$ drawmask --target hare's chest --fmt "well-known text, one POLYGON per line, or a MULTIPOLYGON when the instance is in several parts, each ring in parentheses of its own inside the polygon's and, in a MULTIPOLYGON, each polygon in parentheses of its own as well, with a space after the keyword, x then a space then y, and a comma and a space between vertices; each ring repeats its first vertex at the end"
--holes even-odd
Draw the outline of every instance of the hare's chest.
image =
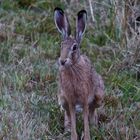
POLYGON ((68 93, 73 94, 76 96, 80 95, 79 94, 84 92, 85 91, 84 87, 85 89, 85 85, 83 81, 78 79, 73 78, 75 77, 71 77, 69 78, 62 78, 61 82, 61 86, 64 91, 68 93))
POLYGON ((82 79, 84 79, 82 75, 80 75, 80 76, 75 73, 67 72, 68 71, 64 72, 61 72, 60 75, 60 81, 61 85, 64 90, 68 89, 69 91, 71 89, 78 90, 82 88, 84 84, 84 80, 82 79))

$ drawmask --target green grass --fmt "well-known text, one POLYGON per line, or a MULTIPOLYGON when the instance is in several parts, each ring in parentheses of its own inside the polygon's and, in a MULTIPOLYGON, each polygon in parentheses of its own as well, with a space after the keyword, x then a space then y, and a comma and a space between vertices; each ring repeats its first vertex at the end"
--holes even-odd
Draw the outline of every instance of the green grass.
MULTIPOLYGON (((5 139, 14 140, 34 140, 38 139, 43 140, 56 140, 69 139, 69 134, 63 134, 64 130, 63 123, 64 119, 63 117, 64 111, 61 112, 57 101, 57 74, 58 70, 56 62, 59 56, 60 47, 59 49, 60 38, 53 21, 53 10, 55 6, 68 7, 65 3, 61 3, 55 0, 54 1, 32 0, 24 3, 20 0, 16 1, 11 1, 5 0, 1 2, 0 13, 0 91, 0 139, 5 140, 5 139), (37 8, 35 9, 30 9, 31 4, 37 8)), ((105 84, 105 91, 106 93, 104 109, 105 107, 105 114, 102 116, 99 128, 92 126, 90 130, 92 140, 125 140, 140 139, 140 89, 139 80, 135 75, 137 74, 133 67, 134 65, 129 68, 120 69, 119 66, 123 61, 125 59, 122 54, 122 50, 118 47, 114 48, 110 45, 110 40, 102 33, 106 33, 110 39, 116 42, 116 47, 119 43, 120 38, 116 35, 119 30, 111 24, 106 27, 96 27, 93 29, 90 25, 86 32, 85 38, 82 43, 82 52, 87 54, 90 58, 96 69, 103 77, 105 84), (110 50, 108 51, 102 51, 107 45, 110 50), (99 28, 102 34, 98 34, 99 28), (95 48, 94 45, 98 45, 98 48, 95 48)), ((79 134, 81 134, 83 130, 83 126, 81 117, 78 117, 77 129, 79 134)), ((114 15, 110 15, 110 23, 112 22, 114 15)), ((100 22, 100 18, 98 17, 98 22, 100 22)))

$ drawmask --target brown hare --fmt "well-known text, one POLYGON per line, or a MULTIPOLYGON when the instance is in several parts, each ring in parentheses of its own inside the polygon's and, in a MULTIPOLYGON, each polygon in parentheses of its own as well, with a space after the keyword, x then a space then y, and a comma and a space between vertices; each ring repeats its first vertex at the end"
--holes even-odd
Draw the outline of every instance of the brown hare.
POLYGON ((71 37, 71 31, 69 22, 67 17, 63 11, 63 10, 59 8, 55 8, 54 13, 54 19, 56 26, 58 30, 62 35, 61 50, 59 61, 59 80, 58 99, 59 103, 63 108, 65 111, 65 118, 64 122, 65 130, 70 129, 71 131, 71 140, 77 140, 78 138, 76 130, 76 111, 80 109, 84 110, 83 111, 84 127, 84 140, 90 140, 89 123, 89 121, 96 124, 97 123, 97 119, 96 108, 100 107, 102 104, 104 97, 104 84, 102 79, 100 75, 96 73, 95 69, 93 68, 89 59, 85 55, 81 55, 80 50, 80 43, 83 35, 85 31, 87 16, 87 12, 84 10, 79 11, 77 15, 76 26, 76 33, 75 37, 71 37))

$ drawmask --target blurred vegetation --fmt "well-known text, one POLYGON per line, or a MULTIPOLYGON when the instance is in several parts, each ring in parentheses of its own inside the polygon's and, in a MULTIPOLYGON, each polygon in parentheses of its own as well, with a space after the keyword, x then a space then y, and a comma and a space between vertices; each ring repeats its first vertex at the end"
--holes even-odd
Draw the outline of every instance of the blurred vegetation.
MULTIPOLYGON (((100 116, 100 124, 98 128, 94 126, 91 127, 91 136, 92 140, 125 140, 140 139, 140 17, 139 13, 140 5, 139 1, 134 0, 130 1, 109 0, 91 1, 91 7, 88 1, 78 0, 80 1, 68 0, 1 0, 0 3, 0 139, 5 140, 24 140, 22 139, 31 140, 41 139, 44 140, 56 140, 69 139, 69 134, 64 133, 63 120, 63 112, 61 112, 57 102, 57 61, 59 54, 60 36, 55 27, 53 19, 53 10, 56 6, 60 7, 66 11, 71 22, 73 33, 75 26, 75 17, 77 12, 81 9, 86 9, 88 13, 88 23, 86 32, 81 47, 81 51, 87 55, 88 55, 97 71, 102 75, 105 82, 105 90, 106 94, 104 107, 105 109, 104 113, 100 116)), ((82 120, 79 116, 77 127, 78 133, 81 134, 83 129, 82 120)))

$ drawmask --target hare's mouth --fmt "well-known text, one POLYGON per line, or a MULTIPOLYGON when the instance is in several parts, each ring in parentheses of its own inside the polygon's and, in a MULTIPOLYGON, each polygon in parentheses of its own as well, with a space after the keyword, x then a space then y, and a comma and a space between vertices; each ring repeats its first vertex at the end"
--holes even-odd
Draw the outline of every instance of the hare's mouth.
POLYGON ((71 59, 67 58, 63 60, 64 59, 59 58, 59 66, 62 67, 66 67, 67 68, 71 66, 72 64, 72 63, 71 59))

